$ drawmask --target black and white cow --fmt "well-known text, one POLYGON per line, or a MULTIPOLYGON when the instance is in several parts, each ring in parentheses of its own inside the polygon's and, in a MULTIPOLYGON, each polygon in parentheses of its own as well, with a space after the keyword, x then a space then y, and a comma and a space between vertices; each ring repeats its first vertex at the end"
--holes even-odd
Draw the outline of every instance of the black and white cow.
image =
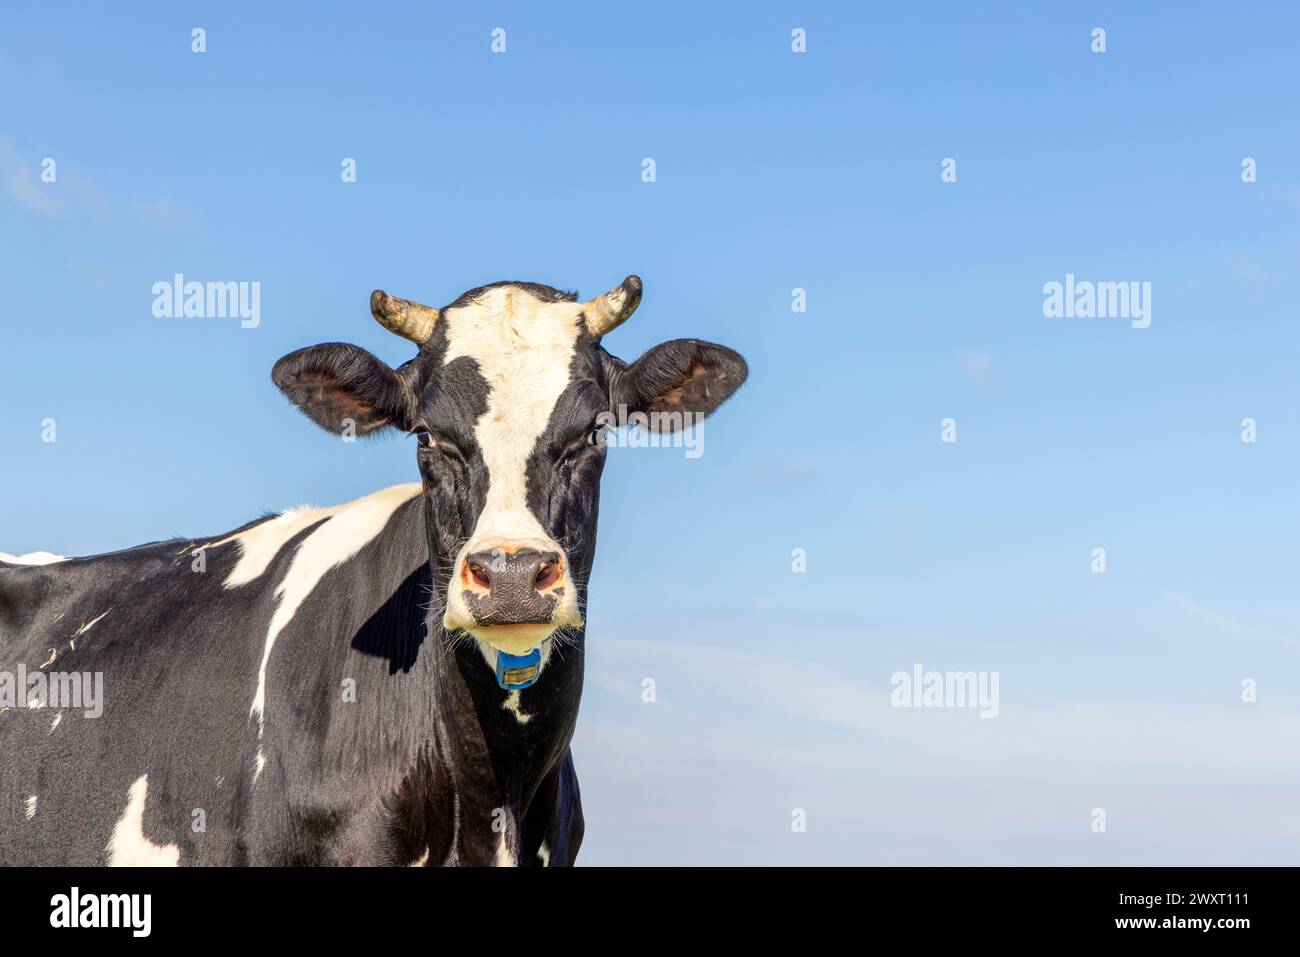
POLYGON ((399 429, 414 436, 420 480, 334 507, 293 509, 208 539, 172 540, 90 558, 0 556, 0 811, 0 864, 306 865, 572 864, 584 825, 570 747, 582 688, 586 586, 594 555, 599 481, 606 453, 600 423, 612 411, 648 413, 660 429, 712 412, 745 381, 746 363, 730 349, 696 340, 667 341, 629 365, 605 352, 601 337, 627 318, 641 299, 641 280, 631 276, 616 289, 587 302, 542 284, 507 282, 474 289, 441 310, 374 292, 370 306, 379 323, 419 345, 419 355, 394 370, 354 345, 329 343, 290 353, 274 366, 273 381, 314 421, 329 431, 399 429), (102 675, 102 701, 75 706, 74 679, 91 688, 102 675))

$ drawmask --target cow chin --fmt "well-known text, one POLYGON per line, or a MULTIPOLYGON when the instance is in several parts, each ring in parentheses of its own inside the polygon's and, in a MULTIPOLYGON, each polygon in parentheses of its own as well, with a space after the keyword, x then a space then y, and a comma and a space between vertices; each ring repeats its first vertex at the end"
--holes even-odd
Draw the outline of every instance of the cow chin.
POLYGON ((485 626, 477 626, 467 629, 475 638, 511 655, 523 655, 537 648, 555 632, 557 626, 552 624, 528 623, 522 624, 501 624, 485 626))
POLYGON ((540 647, 559 630, 566 627, 581 628, 582 620, 571 602, 562 603, 553 616, 551 621, 510 623, 500 622, 485 624, 477 621, 462 597, 452 596, 442 622, 448 633, 466 632, 483 644, 514 655, 522 655, 540 647))
POLYGON ((532 622, 481 624, 472 620, 472 616, 464 617, 451 610, 444 617, 444 626, 449 633, 466 632, 482 644, 513 655, 522 655, 539 648, 558 631, 563 628, 580 628, 583 620, 570 608, 560 608, 551 622, 532 622))

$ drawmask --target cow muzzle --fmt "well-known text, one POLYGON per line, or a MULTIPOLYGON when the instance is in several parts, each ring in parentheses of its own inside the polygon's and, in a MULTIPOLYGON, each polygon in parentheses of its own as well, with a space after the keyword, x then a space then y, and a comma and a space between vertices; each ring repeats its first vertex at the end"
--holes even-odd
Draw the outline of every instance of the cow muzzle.
POLYGON ((559 548, 499 545, 491 548, 467 549, 458 557, 455 575, 450 587, 444 624, 449 628, 469 631, 478 638, 510 654, 521 654, 536 648, 559 627, 581 624, 565 557, 559 548))

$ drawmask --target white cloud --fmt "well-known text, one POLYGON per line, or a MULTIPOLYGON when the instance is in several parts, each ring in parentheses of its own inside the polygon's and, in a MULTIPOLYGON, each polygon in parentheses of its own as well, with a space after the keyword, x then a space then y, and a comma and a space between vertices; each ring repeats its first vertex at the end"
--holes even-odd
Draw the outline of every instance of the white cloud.
POLYGON ((68 270, 84 279, 92 285, 102 287, 107 285, 111 277, 110 269, 100 260, 89 260, 87 261, 75 261, 67 264, 68 270))
POLYGON ((177 229, 184 228, 197 224, 199 217, 194 211, 164 196, 147 202, 135 202, 131 204, 131 211, 136 217, 147 224, 167 229, 177 229))
POLYGON ((781 489, 790 489, 804 485, 813 480, 822 471, 819 463, 810 459, 805 459, 785 464, 757 469, 750 474, 756 483, 764 486, 781 489))
POLYGON ((1300 647, 1300 640, 1291 637, 1262 630, 1202 607, 1180 593, 1168 590, 1165 595, 1170 600, 1199 619, 1212 625, 1217 629, 1238 637, 1243 637, 1258 641, 1279 643, 1294 648, 1300 647))
MULTIPOLYGON (((41 180, 41 161, 20 153, 9 136, 0 133, 0 185, 7 199, 24 210, 52 218, 89 218, 102 222, 108 221, 114 204, 109 201, 101 187, 64 163, 58 163, 56 181, 47 184, 41 180)), ((139 221, 163 229, 181 229, 197 224, 201 219, 195 211, 165 196, 150 200, 129 202, 129 212, 139 221)))
POLYGON ((0 134, 0 181, 9 200, 24 209, 46 217, 65 217, 74 216, 89 217, 102 222, 109 218, 109 205, 101 188, 75 170, 70 170, 61 165, 56 166, 56 181, 48 184, 40 180, 41 162, 19 154, 10 137, 0 134))
POLYGON ((40 183, 39 165, 31 164, 18 154, 8 137, 0 135, 0 178, 3 182, 5 192, 11 201, 24 208, 45 215, 58 215, 62 208, 52 185, 40 183))
POLYGON ((990 384, 992 379, 991 354, 986 351, 965 353, 960 360, 961 367, 966 374, 971 384, 978 387, 990 384))
MULTIPOLYGON (((589 822, 583 860, 590 863, 996 863, 1277 863, 1300 852, 1300 827, 1291 810, 1300 776, 1300 713, 1256 705, 1160 706, 1143 702, 1046 705, 1002 682, 1000 717, 984 721, 972 710, 901 710, 888 706, 889 674, 864 673, 854 662, 804 660, 680 641, 609 640, 590 642, 587 655, 602 678, 589 686, 574 748, 589 822), (673 709, 640 702, 640 677, 654 677, 661 695, 671 695, 673 709), (1110 832, 1095 836, 1088 827, 1092 807, 1106 808, 1110 832), (789 813, 797 806, 808 812, 809 833, 792 833, 789 813)), ((816 656, 816 636, 804 636, 802 647, 816 656)))
POLYGON ((1268 279, 1269 275, 1258 263, 1246 257, 1240 256, 1229 257, 1225 264, 1230 275, 1235 279, 1248 282, 1260 282, 1268 279))

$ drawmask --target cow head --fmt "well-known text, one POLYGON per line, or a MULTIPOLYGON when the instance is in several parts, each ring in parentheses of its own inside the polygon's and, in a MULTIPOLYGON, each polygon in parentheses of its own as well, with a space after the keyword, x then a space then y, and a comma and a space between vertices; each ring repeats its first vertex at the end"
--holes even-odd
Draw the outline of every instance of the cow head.
POLYGON ((439 310, 374 291, 371 312, 383 326, 419 345, 419 355, 394 370, 358 346, 331 342, 292 352, 274 365, 273 381, 307 416, 328 431, 364 434, 391 427, 412 435, 425 498, 431 560, 447 633, 465 632, 509 656, 532 652, 562 629, 581 628, 594 545, 599 483, 606 452, 602 428, 610 415, 645 415, 653 428, 670 430, 710 414, 740 386, 748 372, 742 356, 725 347, 689 339, 663 343, 628 365, 601 346, 602 337, 632 315, 641 298, 641 281, 632 275, 615 289, 587 302, 542 284, 504 282, 471 290, 439 310))

